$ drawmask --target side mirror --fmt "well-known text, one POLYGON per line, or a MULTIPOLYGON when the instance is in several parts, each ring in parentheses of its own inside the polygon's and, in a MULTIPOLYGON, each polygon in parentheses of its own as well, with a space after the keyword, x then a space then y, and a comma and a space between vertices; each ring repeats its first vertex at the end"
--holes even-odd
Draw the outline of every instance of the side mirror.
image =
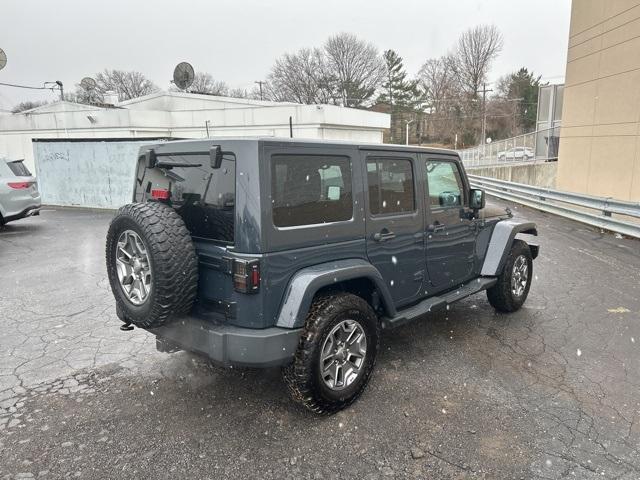
POLYGON ((219 144, 215 146, 211 147, 209 154, 210 156, 210 165, 212 169, 219 169, 221 166, 223 158, 223 153, 219 144))
POLYGON ((154 168, 157 164, 157 157, 155 152, 154 149, 150 149, 146 151, 144 155, 146 168, 150 169, 154 168))
POLYGON ((470 189, 470 208, 474 210, 479 210, 485 208, 485 194, 484 190, 478 189, 470 189))

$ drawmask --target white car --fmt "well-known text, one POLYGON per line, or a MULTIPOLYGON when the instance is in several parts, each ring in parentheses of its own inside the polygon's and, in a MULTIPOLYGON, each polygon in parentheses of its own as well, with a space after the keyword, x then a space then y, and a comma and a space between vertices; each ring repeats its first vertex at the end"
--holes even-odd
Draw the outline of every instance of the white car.
POLYGON ((498 152, 498 160, 502 161, 511 160, 521 160, 526 161, 534 158, 534 152, 530 149, 526 147, 516 147, 505 151, 498 152))
POLYGON ((0 226, 8 222, 39 214, 41 203, 41 197, 37 187, 36 179, 24 164, 22 160, 6 160, 0 157, 0 226))

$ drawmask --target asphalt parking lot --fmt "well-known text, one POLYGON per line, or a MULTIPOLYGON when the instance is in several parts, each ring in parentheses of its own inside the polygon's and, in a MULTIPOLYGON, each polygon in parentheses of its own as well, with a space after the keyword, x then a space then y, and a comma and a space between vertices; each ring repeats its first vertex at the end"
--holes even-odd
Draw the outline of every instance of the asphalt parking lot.
POLYGON ((364 396, 351 408, 327 419, 313 416, 290 402, 277 369, 263 370, 221 369, 183 351, 172 355, 156 353, 154 337, 141 330, 121 333, 104 267, 104 239, 111 213, 70 210, 46 210, 40 216, 7 225, 0 234, 0 478, 275 478, 420 478, 437 479, 640 478, 640 242, 600 233, 573 222, 514 206, 514 212, 539 223, 541 254, 534 264, 535 277, 526 307, 512 315, 495 314, 482 293, 418 322, 385 333, 376 372, 364 396))

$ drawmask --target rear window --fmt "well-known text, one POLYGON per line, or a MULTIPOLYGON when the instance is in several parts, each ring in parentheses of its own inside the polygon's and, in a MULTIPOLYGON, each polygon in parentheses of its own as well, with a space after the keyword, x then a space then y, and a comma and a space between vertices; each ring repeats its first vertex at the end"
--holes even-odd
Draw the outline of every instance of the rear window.
POLYGON ((353 214, 352 195, 351 166, 349 157, 341 156, 307 155, 299 154, 284 154, 271 156, 271 185, 273 220, 275 227, 287 227, 318 224, 350 220, 353 214))
POLYGON ((162 169, 171 183, 171 193, 172 205, 182 218, 190 232, 193 236, 228 243, 234 243, 235 217, 235 162, 232 156, 224 158, 219 169, 210 168, 210 160, 207 154, 192 156, 178 156, 162 157, 166 161, 200 165, 192 167, 174 167, 170 169, 162 169))
POLYGON ((17 161, 11 161, 7 162, 7 164, 15 176, 30 176, 32 175, 28 168, 24 165, 22 159, 17 161))

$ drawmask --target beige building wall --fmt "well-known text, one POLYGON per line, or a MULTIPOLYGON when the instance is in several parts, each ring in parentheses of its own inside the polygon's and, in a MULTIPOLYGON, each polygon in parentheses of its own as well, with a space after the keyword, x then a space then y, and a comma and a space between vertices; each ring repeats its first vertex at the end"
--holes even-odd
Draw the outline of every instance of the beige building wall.
POLYGON ((640 0, 573 0, 565 86, 557 183, 558 189, 611 197, 623 200, 640 201, 640 0))

